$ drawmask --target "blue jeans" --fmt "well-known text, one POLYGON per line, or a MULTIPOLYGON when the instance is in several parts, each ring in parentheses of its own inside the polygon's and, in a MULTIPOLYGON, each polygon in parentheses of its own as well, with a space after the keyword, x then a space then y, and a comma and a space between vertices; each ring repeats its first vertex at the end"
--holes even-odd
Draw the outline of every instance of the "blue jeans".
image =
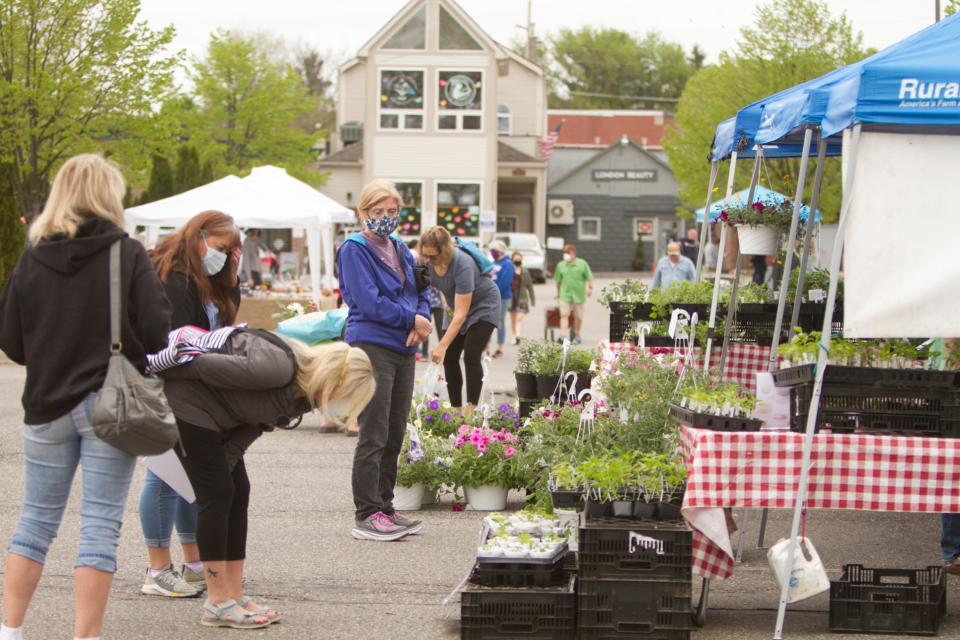
POLYGON ((180 544, 197 544, 197 506, 186 501, 173 489, 148 469, 139 501, 139 511, 142 530, 146 546, 153 548, 169 548, 173 528, 175 523, 180 544))
POLYGON ((86 567, 113 574, 117 569, 116 554, 123 514, 136 459, 98 439, 93 433, 90 421, 94 398, 92 393, 67 414, 48 423, 23 426, 23 433, 26 468, 25 495, 21 514, 8 552, 43 564, 50 544, 58 532, 78 464, 82 467, 82 497, 79 547, 75 567, 86 567))
POLYGON ((506 333, 507 329, 506 324, 506 320, 507 312, 511 301, 511 297, 506 299, 501 299, 499 321, 499 325, 497 328, 497 341, 500 348, 504 346, 506 339, 506 333))
POLYGON ((945 564, 960 556, 960 513, 951 513, 947 514, 942 514, 941 545, 945 564))

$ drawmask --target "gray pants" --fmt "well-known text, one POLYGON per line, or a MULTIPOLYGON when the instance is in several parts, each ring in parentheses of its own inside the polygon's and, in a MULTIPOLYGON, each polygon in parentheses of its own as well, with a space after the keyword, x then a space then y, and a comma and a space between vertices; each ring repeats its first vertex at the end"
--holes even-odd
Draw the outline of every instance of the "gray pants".
POLYGON ((397 463, 403 442, 415 384, 415 356, 398 353, 382 347, 366 343, 356 343, 368 356, 371 362, 376 382, 376 394, 359 417, 359 435, 355 452, 352 475, 352 485, 357 521, 381 511, 389 515, 395 512, 392 503, 397 473, 397 463))

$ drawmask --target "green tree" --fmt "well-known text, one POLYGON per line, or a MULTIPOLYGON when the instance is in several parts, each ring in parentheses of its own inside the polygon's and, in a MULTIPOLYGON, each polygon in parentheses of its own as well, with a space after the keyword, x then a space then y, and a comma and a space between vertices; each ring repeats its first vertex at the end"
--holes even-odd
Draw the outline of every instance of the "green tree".
POLYGON ((194 133, 197 138, 209 137, 207 145, 201 145, 201 156, 211 153, 215 163, 222 164, 225 173, 243 173, 258 164, 269 163, 285 167, 293 174, 303 178, 317 178, 307 170, 314 136, 303 132, 296 124, 297 120, 312 111, 314 104, 303 78, 293 64, 279 60, 260 38, 220 30, 212 34, 206 58, 194 62, 192 75, 202 128, 194 133))
POLYGON ((688 59, 681 45, 664 40, 660 34, 652 31, 639 38, 620 30, 609 28, 598 29, 588 26, 577 30, 563 29, 549 40, 551 71, 558 91, 550 93, 550 107, 589 108, 638 108, 662 106, 663 102, 645 100, 644 97, 663 98, 678 98, 694 70, 693 61, 688 59))
POLYGON ((135 0, 0 0, 0 163, 9 168, 10 189, 17 207, 4 213, 19 218, 21 212, 29 219, 40 211, 47 196, 52 176, 62 162, 77 152, 102 150, 135 170, 146 167, 151 150, 165 141, 157 134, 153 105, 161 103, 172 89, 172 73, 179 57, 162 54, 174 35, 172 27, 156 31, 137 21, 139 2, 135 0))
MULTIPOLYGON (((664 145, 680 187, 681 215, 689 216, 689 211, 703 205, 709 174, 708 156, 716 125, 749 103, 862 58, 870 52, 863 48, 861 32, 855 32, 846 15, 832 16, 826 2, 819 0, 773 0, 757 9, 754 25, 742 28, 736 50, 721 54, 719 64, 706 66, 690 79, 678 105, 673 126, 666 133, 664 145)), ((792 196, 795 191, 799 159, 766 159, 761 176, 761 184, 792 196)), ((836 159, 827 159, 820 207, 827 222, 835 220, 840 206, 840 164, 836 159)), ((752 162, 740 162, 734 188, 741 189, 749 185, 752 162)), ((809 190, 816 161, 810 162, 807 184, 809 190)))
POLYGON ((180 193, 201 185, 201 168, 199 155, 196 148, 192 145, 188 144, 183 144, 178 148, 177 153, 176 167, 173 182, 173 193, 180 193))
POLYGON ((960 0, 947 0, 947 4, 944 8, 944 16, 950 16, 957 12, 960 8, 960 0))
POLYGON ((24 246, 24 226, 13 191, 12 168, 10 164, 0 165, 0 288, 4 285, 14 269, 24 246))
POLYGON ((139 204, 144 204, 165 198, 175 194, 173 171, 169 161, 166 156, 160 155, 154 155, 152 159, 152 166, 150 175, 149 186, 140 199, 139 204))

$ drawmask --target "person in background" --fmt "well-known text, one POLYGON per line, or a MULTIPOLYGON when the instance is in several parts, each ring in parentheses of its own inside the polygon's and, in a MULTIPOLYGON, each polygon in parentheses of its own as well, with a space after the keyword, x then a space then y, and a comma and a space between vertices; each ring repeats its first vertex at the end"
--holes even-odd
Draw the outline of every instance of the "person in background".
POLYGON ((709 241, 705 249, 703 268, 705 270, 714 270, 717 268, 719 253, 719 232, 715 223, 710 225, 709 241))
POLYGON ((698 233, 696 228, 691 227, 686 233, 686 237, 680 242, 682 255, 696 264, 697 259, 700 246, 698 242, 698 233))
POLYGON ((446 228, 436 226, 426 231, 421 237, 420 248, 422 258, 427 261, 431 281, 447 301, 449 321, 444 334, 431 356, 433 363, 443 363, 450 403, 465 416, 470 415, 479 400, 483 384, 482 355, 500 318, 500 296, 496 284, 482 272, 473 257, 464 250, 458 249, 446 228), (461 353, 463 356, 467 389, 466 404, 463 397, 464 374, 460 367, 461 353))
POLYGON ((592 296, 593 282, 593 275, 589 265, 585 260, 577 258, 576 247, 570 243, 564 246, 563 261, 555 267, 554 275, 557 285, 561 319, 561 335, 567 335, 570 315, 574 314, 574 342, 579 345, 582 341, 582 326, 586 297, 592 296))
MULTIPOLYGON (((241 250, 239 231, 232 217, 217 211, 207 211, 195 215, 181 228, 164 239, 152 252, 153 263, 173 308, 172 328, 176 329, 188 325, 211 331, 234 324, 241 299, 237 271, 242 252, 246 251, 251 238, 250 230, 241 250)), ((197 539, 197 506, 184 500, 174 489, 148 469, 138 504, 141 526, 150 562, 141 589, 142 594, 174 598, 199 596, 206 587, 197 539), (174 566, 170 549, 171 535, 175 525, 182 550, 183 562, 179 571, 174 566)))
POLYGON ((258 288, 262 285, 261 266, 259 252, 262 247, 265 251, 266 248, 260 240, 260 229, 247 229, 244 241, 242 247, 242 276, 244 281, 253 288, 258 288))
POLYGON ((511 302, 513 294, 512 290, 515 271, 514 265, 507 253, 507 247, 503 241, 495 240, 489 246, 491 256, 495 264, 495 280, 500 293, 500 309, 499 324, 497 330, 497 348, 493 355, 494 359, 503 357, 507 331, 506 322, 507 312, 511 302))
POLYGON ((659 260, 652 282, 652 288, 660 288, 667 289, 673 283, 679 281, 693 281, 695 277, 695 267, 693 262, 686 257, 681 255, 680 246, 675 241, 667 244, 667 255, 659 260))
POLYGON ((405 434, 415 385, 415 355, 421 342, 433 331, 426 291, 418 292, 414 273, 415 261, 408 247, 393 236, 403 204, 401 196, 393 183, 376 179, 365 186, 359 197, 358 215, 363 231, 349 237, 337 255, 341 278, 341 292, 349 310, 345 341, 365 353, 371 362, 376 383, 376 394, 359 417, 359 436, 353 461, 352 487, 355 510, 355 524, 350 534, 355 538, 374 541, 391 541, 420 532, 423 523, 408 518, 394 509, 393 502, 398 460, 405 434))
POLYGON ((514 252, 511 259, 515 269, 515 273, 511 287, 512 293, 510 308, 512 330, 514 337, 514 344, 519 344, 522 331, 522 325, 525 315, 529 313, 530 308, 535 305, 535 295, 532 277, 528 271, 522 268, 522 255, 518 252, 514 252))
MULTIPOLYGON (((96 393, 104 383, 110 356, 110 247, 119 241, 121 258, 121 351, 142 373, 147 365, 146 354, 165 348, 170 321, 170 305, 143 246, 123 231, 125 183, 119 169, 98 155, 82 154, 67 160, 57 173, 43 210, 29 229, 27 245, 0 297, 0 348, 12 361, 25 366, 23 449, 25 480, 22 510, 8 550, 4 572, 0 639, 21 640, 25 614, 41 577, 48 550, 59 529, 78 466, 82 469, 79 542, 74 569, 74 637, 94 640, 100 637, 113 575, 117 568, 117 544, 136 458, 103 442, 94 434, 90 420, 96 393)), ((62 616, 71 599, 62 593, 50 615, 62 616)))
POLYGON ((753 268, 752 284, 764 285, 766 282, 767 262, 768 260, 767 256, 759 255, 754 255, 750 257, 753 268))

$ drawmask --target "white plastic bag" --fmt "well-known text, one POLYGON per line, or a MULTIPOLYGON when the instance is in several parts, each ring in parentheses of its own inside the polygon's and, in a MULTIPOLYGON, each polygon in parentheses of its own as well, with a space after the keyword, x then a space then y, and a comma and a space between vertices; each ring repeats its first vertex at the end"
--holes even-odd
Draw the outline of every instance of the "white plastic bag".
POLYGON ((435 398, 439 398, 445 389, 445 382, 442 365, 430 362, 415 392, 418 402, 424 404, 435 398))
POLYGON ((820 558, 809 538, 798 537, 792 573, 787 571, 790 538, 781 539, 768 550, 768 561, 781 589, 789 572, 790 580, 787 602, 792 603, 806 599, 829 590, 830 583, 820 558))

